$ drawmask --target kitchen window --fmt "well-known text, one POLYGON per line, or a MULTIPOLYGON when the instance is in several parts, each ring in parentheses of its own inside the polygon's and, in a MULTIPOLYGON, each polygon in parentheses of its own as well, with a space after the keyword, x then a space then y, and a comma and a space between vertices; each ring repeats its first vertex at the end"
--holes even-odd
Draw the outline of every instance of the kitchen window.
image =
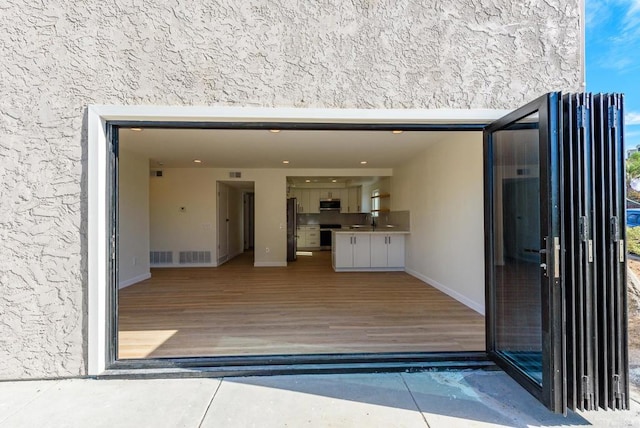
POLYGON ((376 190, 373 190, 371 195, 372 205, 371 213, 372 217, 378 217, 380 208, 380 190, 378 189, 374 189, 376 190))

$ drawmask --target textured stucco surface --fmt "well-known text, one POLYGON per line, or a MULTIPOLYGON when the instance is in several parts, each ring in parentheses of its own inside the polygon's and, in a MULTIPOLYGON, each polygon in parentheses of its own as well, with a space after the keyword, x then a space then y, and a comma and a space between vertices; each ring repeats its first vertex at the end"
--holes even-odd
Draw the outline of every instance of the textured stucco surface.
POLYGON ((226 0, 189 2, 173 0, 47 1, 3 0, 0 4, 0 304, 0 378, 28 378, 84 375, 85 371, 86 311, 86 105, 91 104, 127 104, 277 106, 347 108, 513 108, 549 90, 578 90, 581 79, 580 14, 578 0, 441 0, 425 1, 393 0, 226 0))

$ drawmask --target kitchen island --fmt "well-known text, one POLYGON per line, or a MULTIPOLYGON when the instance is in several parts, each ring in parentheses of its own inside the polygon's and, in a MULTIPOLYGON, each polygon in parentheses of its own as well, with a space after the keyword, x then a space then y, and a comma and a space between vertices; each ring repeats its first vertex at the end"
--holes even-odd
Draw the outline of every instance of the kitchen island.
POLYGON ((370 231, 345 231, 337 230, 332 232, 332 265, 335 272, 372 271, 404 271, 405 261, 405 236, 411 232, 383 230, 370 231))

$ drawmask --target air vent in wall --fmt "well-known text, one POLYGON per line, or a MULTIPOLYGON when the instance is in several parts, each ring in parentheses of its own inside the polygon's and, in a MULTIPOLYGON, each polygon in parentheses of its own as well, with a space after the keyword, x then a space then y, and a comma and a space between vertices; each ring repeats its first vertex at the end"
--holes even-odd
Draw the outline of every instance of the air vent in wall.
POLYGON ((153 177, 162 177, 163 175, 163 171, 161 170, 152 170, 154 171, 150 171, 150 176, 153 177))
POLYGON ((211 263, 211 251, 180 251, 179 254, 179 264, 200 264, 211 263))
POLYGON ((234 171, 230 172, 229 173, 229 177, 232 178, 241 178, 241 172, 235 171, 237 172, 232 172, 234 171))
POLYGON ((173 255, 172 251, 150 251, 150 264, 154 265, 165 264, 173 264, 173 255))

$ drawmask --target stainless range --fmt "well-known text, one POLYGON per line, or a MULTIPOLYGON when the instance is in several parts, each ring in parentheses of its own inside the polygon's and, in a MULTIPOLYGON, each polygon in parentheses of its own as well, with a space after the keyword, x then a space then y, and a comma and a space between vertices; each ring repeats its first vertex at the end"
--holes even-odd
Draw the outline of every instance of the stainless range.
POLYGON ((332 230, 343 228, 340 224, 320 224, 320 250, 331 250, 332 242, 332 230))

